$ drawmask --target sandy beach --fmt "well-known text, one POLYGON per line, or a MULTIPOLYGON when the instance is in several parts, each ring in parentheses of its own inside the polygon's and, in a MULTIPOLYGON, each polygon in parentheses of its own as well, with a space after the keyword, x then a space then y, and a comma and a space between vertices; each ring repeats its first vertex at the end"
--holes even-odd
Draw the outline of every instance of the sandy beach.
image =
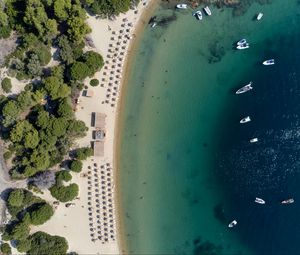
MULTIPOLYGON (((77 141, 76 147, 93 146, 95 141, 94 137, 97 126, 93 125, 92 120, 94 115, 102 115, 102 126, 101 130, 103 137, 98 141, 100 150, 97 155, 85 161, 82 173, 78 175, 73 175, 73 181, 80 185, 80 195, 68 209, 64 204, 56 205, 55 215, 44 225, 31 229, 35 231, 40 230, 66 237, 69 243, 69 251, 74 251, 80 254, 119 254, 126 251, 125 242, 122 238, 120 198, 118 196, 118 174, 116 157, 117 149, 118 123, 121 101, 121 96, 124 92, 128 71, 130 67, 131 53, 134 49, 139 39, 140 32, 148 22, 151 14, 158 1, 142 1, 137 8, 119 16, 114 21, 89 16, 88 23, 93 30, 89 37, 89 46, 86 50, 93 50, 99 52, 105 60, 105 64, 101 71, 94 76, 100 81, 100 85, 96 87, 89 86, 79 98, 75 116, 84 122, 89 129, 86 137, 77 141)), ((49 193, 45 193, 42 197, 48 200, 54 202, 49 193)), ((89 85, 90 79, 86 79, 84 85, 89 85)))

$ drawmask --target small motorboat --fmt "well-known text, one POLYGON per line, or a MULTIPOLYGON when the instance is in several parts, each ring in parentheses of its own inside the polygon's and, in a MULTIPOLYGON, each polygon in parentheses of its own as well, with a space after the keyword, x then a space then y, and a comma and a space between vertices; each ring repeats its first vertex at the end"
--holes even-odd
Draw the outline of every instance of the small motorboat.
POLYGON ((177 4, 176 7, 178 9, 187 9, 187 4, 177 4))
POLYGON ((247 43, 246 39, 241 39, 241 40, 237 42, 237 46, 246 44, 247 43))
POLYGON ((250 138, 250 143, 254 143, 258 142, 258 138, 252 138, 251 140, 250 138))
POLYGON ((292 198, 289 199, 281 201, 281 204, 289 204, 294 203, 294 199, 292 198))
POLYGON ((260 12, 260 14, 259 12, 256 18, 257 20, 261 20, 262 16, 263 18, 263 13, 260 12))
POLYGON ((201 12, 202 11, 197 11, 192 15, 195 16, 198 20, 202 20, 203 16, 201 12))
POLYGON ((273 59, 268 59, 270 60, 265 60, 263 63, 263 65, 274 65, 275 64, 275 60, 273 59))
POLYGON ((236 94, 241 94, 253 89, 252 85, 251 87, 252 83, 251 81, 250 83, 244 86, 236 91, 236 94))
POLYGON ((152 28, 156 27, 157 23, 155 22, 154 21, 151 25, 151 29, 152 28))
POLYGON ((235 47, 239 50, 248 49, 250 47, 249 44, 250 43, 244 43, 246 44, 237 45, 237 47, 235 47))
POLYGON ((209 16, 211 16, 212 13, 211 12, 210 8, 208 6, 204 7, 204 9, 205 13, 209 16))
POLYGON ((237 225, 237 221, 235 220, 234 220, 230 223, 229 223, 228 227, 231 228, 232 228, 237 225))
POLYGON ((246 123, 251 121, 251 120, 250 116, 248 116, 240 120, 240 122, 241 124, 246 123))
POLYGON ((265 204, 265 201, 263 199, 259 198, 256 197, 255 200, 255 202, 261 204, 265 204))

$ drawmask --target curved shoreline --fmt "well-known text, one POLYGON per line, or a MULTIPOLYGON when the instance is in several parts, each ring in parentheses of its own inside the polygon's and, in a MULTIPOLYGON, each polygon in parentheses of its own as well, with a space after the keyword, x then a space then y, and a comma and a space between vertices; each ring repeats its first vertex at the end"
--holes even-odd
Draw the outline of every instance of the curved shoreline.
POLYGON ((120 170, 120 142, 122 126, 121 127, 122 119, 121 121, 122 116, 121 109, 125 104, 125 98, 129 84, 130 73, 132 69, 132 62, 135 56, 134 52, 137 48, 142 37, 142 34, 148 23, 146 22, 151 18, 152 14, 159 4, 160 1, 150 0, 146 8, 135 26, 133 33, 135 35, 134 40, 132 40, 128 48, 126 57, 123 68, 123 78, 121 84, 120 97, 118 101, 116 114, 114 140, 114 156, 113 163, 115 167, 116 196, 115 195, 117 215, 116 213, 117 227, 118 231, 117 231, 119 250, 121 254, 128 254, 128 244, 125 237, 125 230, 124 221, 122 221, 123 212, 122 199, 120 185, 121 181, 120 170))

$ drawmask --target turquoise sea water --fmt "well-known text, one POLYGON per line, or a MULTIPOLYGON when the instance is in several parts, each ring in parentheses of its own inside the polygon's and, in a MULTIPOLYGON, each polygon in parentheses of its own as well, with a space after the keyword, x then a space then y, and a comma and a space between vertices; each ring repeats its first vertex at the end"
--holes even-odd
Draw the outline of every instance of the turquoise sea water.
POLYGON ((191 15, 191 10, 181 12, 160 7, 156 12, 158 20, 169 21, 154 28, 146 28, 139 46, 136 50, 121 117, 120 165, 122 201, 125 233, 130 254, 285 254, 300 253, 296 240, 300 235, 300 206, 280 207, 278 201, 290 196, 300 196, 297 185, 299 178, 298 150, 300 133, 297 128, 299 108, 298 103, 299 87, 297 83, 299 75, 299 37, 300 3, 296 0, 273 0, 271 4, 263 5, 253 4, 243 16, 233 18, 231 9, 212 9, 213 15, 198 22, 191 15), (250 42, 250 49, 243 51, 233 50, 233 43, 244 37, 250 42), (253 80, 254 90, 238 97, 233 91, 253 80), (275 57, 277 65, 270 67, 261 66, 262 60, 275 57), (259 206, 252 201, 256 196, 266 198, 266 206, 259 206), (253 121, 242 127, 238 121, 247 115, 251 115, 253 121), (265 15, 259 23, 252 18, 261 10, 265 15), (227 224, 234 219, 239 220, 236 228, 228 229, 227 224), (256 135, 260 140, 258 144, 249 144, 248 140, 256 135))

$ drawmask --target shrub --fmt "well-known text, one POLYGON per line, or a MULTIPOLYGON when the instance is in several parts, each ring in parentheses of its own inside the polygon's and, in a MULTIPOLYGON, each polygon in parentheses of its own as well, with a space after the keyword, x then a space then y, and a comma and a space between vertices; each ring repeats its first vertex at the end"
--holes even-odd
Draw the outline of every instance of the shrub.
POLYGON ((28 254, 34 255, 38 255, 45 254, 49 255, 66 254, 66 253, 68 249, 68 244, 65 238, 64 237, 56 236, 52 236, 46 233, 39 231, 30 236, 30 240, 31 244, 28 254))
POLYGON ((30 213, 30 218, 31 224, 36 225, 41 225, 45 223, 47 221, 53 216, 54 212, 52 206, 47 203, 43 203, 35 210, 30 213))
POLYGON ((93 79, 90 81, 90 85, 94 87, 99 85, 99 80, 97 79, 93 79))
POLYGON ((73 160, 71 163, 70 168, 70 170, 79 173, 77 172, 81 172, 82 168, 82 164, 83 165, 81 161, 77 160, 73 160))
POLYGON ((13 153, 10 151, 6 151, 3 155, 4 159, 6 160, 10 159, 13 153))
POLYGON ((11 81, 10 79, 6 77, 6 78, 3 79, 1 83, 2 88, 5 93, 7 93, 11 92, 11 90, 12 86, 11 81))
POLYGON ((22 189, 17 189, 12 191, 11 191, 8 198, 8 204, 12 206, 18 207, 22 206, 24 199, 25 198, 24 193, 22 189))
POLYGON ((10 245, 6 243, 2 243, 0 249, 3 255, 10 255, 11 253, 11 249, 10 245))
POLYGON ((72 200, 76 197, 78 196, 79 189, 78 185, 73 183, 67 186, 55 185, 51 188, 50 189, 51 195, 56 199, 62 202, 67 202, 72 200))
POLYGON ((27 84, 26 84, 24 88, 25 91, 32 91, 33 89, 33 84, 31 83, 27 84))

